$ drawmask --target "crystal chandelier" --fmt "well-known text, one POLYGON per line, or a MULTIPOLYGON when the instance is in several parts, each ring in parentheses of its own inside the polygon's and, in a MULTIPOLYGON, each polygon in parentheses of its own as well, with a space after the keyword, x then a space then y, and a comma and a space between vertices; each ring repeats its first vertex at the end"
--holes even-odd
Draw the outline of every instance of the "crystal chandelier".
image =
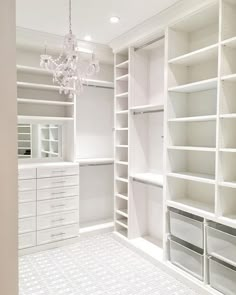
POLYGON ((92 52, 89 60, 83 60, 79 49, 77 45, 77 40, 76 36, 72 32, 72 19, 71 15, 72 13, 71 0, 69 0, 69 32, 64 38, 63 49, 61 53, 58 58, 54 59, 51 55, 48 55, 45 48, 45 54, 41 55, 40 66, 53 73, 53 83, 60 85, 60 94, 64 93, 71 98, 75 95, 79 95, 83 88, 83 84, 85 84, 87 77, 99 72, 100 68, 99 66, 99 62, 96 58, 94 53, 92 52))

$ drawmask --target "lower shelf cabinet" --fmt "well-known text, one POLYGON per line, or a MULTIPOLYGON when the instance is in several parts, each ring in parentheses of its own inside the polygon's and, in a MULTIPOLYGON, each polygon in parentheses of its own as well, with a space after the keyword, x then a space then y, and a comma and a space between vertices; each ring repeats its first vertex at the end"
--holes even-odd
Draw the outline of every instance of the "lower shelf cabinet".
POLYGON ((187 243, 178 239, 176 239, 172 237, 169 242, 170 242, 170 259, 171 263, 185 271, 189 273, 198 279, 202 281, 203 281, 204 273, 204 260, 203 249, 202 251, 194 246, 187 243))
POLYGON ((219 260, 215 258, 210 258, 209 261, 209 274, 210 286, 225 295, 235 295, 236 291, 236 268, 219 260))

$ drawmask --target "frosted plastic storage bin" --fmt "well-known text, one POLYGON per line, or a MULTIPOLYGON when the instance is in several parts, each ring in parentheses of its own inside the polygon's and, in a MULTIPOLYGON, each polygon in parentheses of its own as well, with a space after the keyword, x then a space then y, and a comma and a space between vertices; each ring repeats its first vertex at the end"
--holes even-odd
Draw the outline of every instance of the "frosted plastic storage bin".
POLYGON ((181 210, 175 210, 171 209, 169 213, 170 215, 170 231, 172 235, 183 240, 196 246, 200 248, 204 248, 204 228, 203 219, 188 213, 180 211, 181 210))
POLYGON ((178 241, 173 239, 173 236, 170 240, 170 261, 175 265, 179 267, 197 278, 203 281, 204 267, 204 260, 203 251, 199 251, 195 246, 187 244, 188 243, 178 241))
MULTIPOLYGON (((218 258, 225 261, 226 262, 231 263, 231 260, 236 266, 236 229, 213 223, 211 223, 207 228, 207 254, 218 258)), ((235 289, 235 293, 236 295, 236 291, 235 289)))
POLYGON ((211 287, 224 294, 225 295, 235 295, 236 293, 236 268, 229 265, 225 263, 221 262, 214 258, 210 258, 209 261, 209 273, 210 283, 211 287))

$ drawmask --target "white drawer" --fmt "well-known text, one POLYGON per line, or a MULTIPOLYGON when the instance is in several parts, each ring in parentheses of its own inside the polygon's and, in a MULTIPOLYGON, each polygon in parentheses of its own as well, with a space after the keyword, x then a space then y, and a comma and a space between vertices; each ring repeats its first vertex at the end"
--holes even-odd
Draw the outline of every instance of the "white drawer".
POLYGON ((38 245, 45 244, 58 241, 75 237, 77 237, 79 233, 79 228, 78 224, 73 225, 67 226, 66 226, 48 230, 38 231, 37 234, 37 243, 38 245))
POLYGON ((22 168, 18 169, 18 178, 19 180, 30 179, 35 179, 36 177, 36 168, 22 168))
POLYGON ((20 203, 18 206, 19 210, 18 211, 18 217, 20 218, 24 218, 36 216, 36 202, 31 202, 27 203, 20 203))
POLYGON ((40 230, 47 229, 55 227, 61 226, 78 223, 79 215, 78 210, 76 211, 71 211, 63 213, 55 213, 57 214, 38 216, 37 219, 37 229, 40 230))
POLYGON ((36 201, 36 192, 35 190, 33 191, 27 191, 19 192, 18 195, 18 199, 19 203, 30 202, 36 201))
POLYGON ((75 187, 56 188, 52 189, 48 189, 38 190, 37 195, 37 200, 45 200, 56 199, 64 197, 69 197, 78 196, 79 194, 79 187, 77 186, 73 186, 75 187))
POLYGON ((29 180, 19 180, 18 183, 18 190, 19 192, 26 191, 31 191, 36 190, 36 179, 31 179, 29 180))
POLYGON ((65 211, 74 210, 78 209, 79 205, 79 202, 78 197, 72 197, 70 198, 65 198, 53 200, 43 201, 39 201, 37 204, 37 213, 38 215, 42 215, 65 211))
POLYGON ((46 167, 41 167, 37 168, 37 178, 43 178, 54 177, 63 176, 78 175, 79 173, 79 165, 63 166, 64 165, 60 166, 46 167))
POLYGON ((32 247, 36 246, 36 233, 26 233, 28 234, 23 234, 18 236, 18 248, 21 249, 32 247))
POLYGON ((32 232, 36 231, 36 218, 34 217, 30 218, 27 218, 19 219, 18 226, 18 233, 20 234, 32 232))
POLYGON ((78 175, 75 176, 59 177, 55 177, 38 179, 37 181, 37 185, 38 189, 59 188, 60 186, 61 188, 69 186, 77 186, 79 183, 79 179, 78 175))

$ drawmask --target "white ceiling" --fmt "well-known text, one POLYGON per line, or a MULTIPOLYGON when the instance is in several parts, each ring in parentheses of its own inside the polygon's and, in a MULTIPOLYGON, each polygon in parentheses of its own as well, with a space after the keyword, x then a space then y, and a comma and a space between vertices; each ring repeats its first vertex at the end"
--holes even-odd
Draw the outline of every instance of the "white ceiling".
MULTIPOLYGON (((179 1, 180 0, 72 0, 73 14, 73 31, 79 39, 83 39, 86 34, 91 35, 93 42, 107 44, 112 40, 121 35, 142 22, 179 1), (121 20, 119 24, 110 24, 109 19, 112 15, 116 15, 120 17, 121 20)), ((16 0, 17 5, 16 22, 17 26, 26 28, 60 35, 64 35, 68 30, 68 0, 16 0)))

